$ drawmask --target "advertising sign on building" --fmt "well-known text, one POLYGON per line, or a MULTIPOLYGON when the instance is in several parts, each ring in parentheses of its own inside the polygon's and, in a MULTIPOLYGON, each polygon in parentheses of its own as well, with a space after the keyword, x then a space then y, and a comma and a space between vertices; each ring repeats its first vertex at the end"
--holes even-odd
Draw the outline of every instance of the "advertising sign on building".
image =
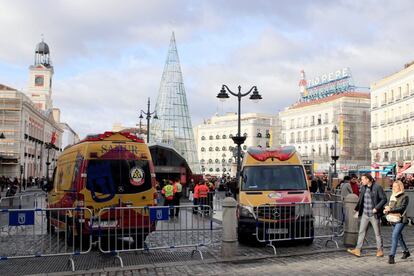
POLYGON ((307 83, 306 87, 301 94, 301 101, 305 102, 308 101, 324 98, 336 94, 338 94, 355 90, 355 86, 353 84, 351 73, 349 68, 343 68, 343 69, 320 76, 308 81, 302 82, 300 83, 307 83))

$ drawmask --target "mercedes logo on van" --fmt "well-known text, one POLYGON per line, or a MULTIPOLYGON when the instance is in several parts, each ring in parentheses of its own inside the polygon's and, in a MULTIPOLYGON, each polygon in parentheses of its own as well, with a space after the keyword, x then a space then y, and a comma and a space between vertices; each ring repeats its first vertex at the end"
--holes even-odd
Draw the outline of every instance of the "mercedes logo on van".
POLYGON ((281 198, 282 196, 282 194, 281 193, 277 193, 273 192, 269 194, 268 193, 268 197, 272 199, 274 199, 281 198))
POLYGON ((273 218, 277 219, 278 218, 280 217, 280 214, 276 209, 273 213, 273 218))

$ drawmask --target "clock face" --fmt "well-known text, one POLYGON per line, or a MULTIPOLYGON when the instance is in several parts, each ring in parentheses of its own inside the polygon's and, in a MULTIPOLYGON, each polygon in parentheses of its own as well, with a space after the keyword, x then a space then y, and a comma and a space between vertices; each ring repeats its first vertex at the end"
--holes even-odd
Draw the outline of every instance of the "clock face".
POLYGON ((43 86, 44 84, 44 76, 38 75, 36 76, 35 77, 35 86, 43 86))

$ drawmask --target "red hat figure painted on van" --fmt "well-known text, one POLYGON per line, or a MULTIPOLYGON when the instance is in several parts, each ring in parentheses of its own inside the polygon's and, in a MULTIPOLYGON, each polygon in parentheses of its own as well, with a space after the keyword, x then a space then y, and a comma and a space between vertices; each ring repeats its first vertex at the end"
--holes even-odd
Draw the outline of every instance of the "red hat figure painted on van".
POLYGON ((250 148, 248 149, 248 153, 255 159, 259 161, 264 161, 270 158, 276 158, 280 160, 281 161, 285 161, 292 157, 295 152, 295 147, 291 146, 283 146, 285 147, 278 148, 274 150, 268 150, 260 148, 250 148))

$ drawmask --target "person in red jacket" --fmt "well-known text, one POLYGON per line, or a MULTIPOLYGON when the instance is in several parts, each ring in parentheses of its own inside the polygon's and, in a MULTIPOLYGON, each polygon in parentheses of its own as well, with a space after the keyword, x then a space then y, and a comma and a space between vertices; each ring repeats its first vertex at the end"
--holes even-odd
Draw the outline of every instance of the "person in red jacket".
POLYGON ((354 173, 351 177, 350 183, 353 193, 357 195, 359 197, 360 192, 359 191, 358 177, 357 177, 354 173))
MULTIPOLYGON (((208 205, 208 195, 209 189, 204 180, 200 180, 200 181, 196 187, 195 186, 194 197, 197 197, 198 205, 208 205)), ((201 207, 201 210, 203 211, 206 209, 203 207, 201 207)))

